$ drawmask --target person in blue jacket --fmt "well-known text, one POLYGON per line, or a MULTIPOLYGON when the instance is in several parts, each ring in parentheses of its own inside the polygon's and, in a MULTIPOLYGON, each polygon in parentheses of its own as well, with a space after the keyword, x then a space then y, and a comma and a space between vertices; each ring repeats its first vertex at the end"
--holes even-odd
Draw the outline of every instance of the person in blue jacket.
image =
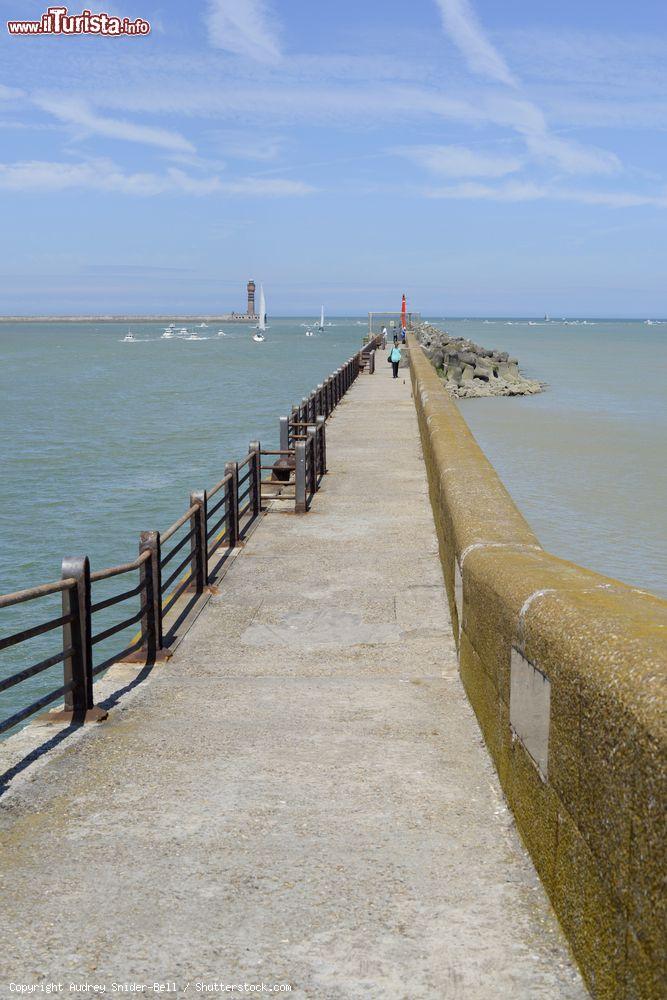
POLYGON ((398 378, 398 374, 399 364, 402 358, 401 350, 397 343, 394 343, 388 358, 392 365, 393 375, 394 380, 398 378))

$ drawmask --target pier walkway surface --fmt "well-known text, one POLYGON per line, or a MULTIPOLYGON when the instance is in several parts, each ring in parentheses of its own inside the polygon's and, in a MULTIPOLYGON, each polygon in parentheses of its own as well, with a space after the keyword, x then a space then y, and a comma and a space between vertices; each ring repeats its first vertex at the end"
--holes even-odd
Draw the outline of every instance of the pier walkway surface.
POLYGON ((516 831, 459 678, 409 378, 394 381, 386 364, 356 382, 327 426, 329 472, 307 516, 269 510, 175 654, 113 708, 107 722, 65 741, 18 781, 3 801, 0 838, 3 909, 0 931, 0 997, 11 996, 9 982, 115 983, 174 983, 177 996, 197 994, 196 984, 291 984, 292 995, 322 998, 579 998, 587 995, 546 897, 516 831))

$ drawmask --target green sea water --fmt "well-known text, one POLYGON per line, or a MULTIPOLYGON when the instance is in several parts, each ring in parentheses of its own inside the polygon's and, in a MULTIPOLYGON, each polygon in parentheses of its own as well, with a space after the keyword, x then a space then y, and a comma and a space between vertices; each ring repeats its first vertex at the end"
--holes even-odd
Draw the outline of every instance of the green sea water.
POLYGON ((538 396, 461 401, 462 414, 544 546, 557 555, 667 598, 667 324, 605 320, 543 322, 499 319, 435 322, 457 336, 466 336, 486 346, 507 350, 518 358, 525 375, 548 383, 547 390, 538 396))
MULTIPOLYGON (((163 338, 163 324, 132 324, 133 342, 125 341, 129 327, 112 324, 0 324, 0 508, 1 512, 0 594, 59 579, 63 556, 89 555, 93 571, 135 559, 141 530, 164 530, 188 508, 190 492, 213 486, 223 476, 225 462, 246 456, 251 439, 268 448, 278 448, 279 418, 360 348, 368 323, 361 319, 335 319, 320 335, 305 337, 306 320, 271 320, 265 343, 253 343, 249 326, 231 324, 200 329, 190 325, 192 340, 179 336, 163 338)), ((62 683, 62 667, 58 666, 0 694, 0 719, 62 683)), ((0 611, 0 637, 60 613, 58 596, 0 611)), ((55 652, 60 635, 56 632, 0 654, 0 679, 55 652)), ((95 648, 98 663, 128 642, 136 627, 95 648)), ((96 600, 132 586, 126 577, 96 587, 96 600)), ((99 629, 129 616, 133 609, 123 606, 99 615, 99 629)))

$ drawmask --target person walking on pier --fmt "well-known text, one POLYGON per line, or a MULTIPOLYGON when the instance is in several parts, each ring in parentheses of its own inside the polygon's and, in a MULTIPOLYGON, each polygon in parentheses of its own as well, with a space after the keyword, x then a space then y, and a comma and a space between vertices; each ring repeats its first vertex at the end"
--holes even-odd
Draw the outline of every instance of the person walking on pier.
POLYGON ((394 345, 389 355, 389 360, 392 364, 393 378, 397 380, 398 376, 399 364, 402 358, 402 354, 396 338, 395 339, 394 345))

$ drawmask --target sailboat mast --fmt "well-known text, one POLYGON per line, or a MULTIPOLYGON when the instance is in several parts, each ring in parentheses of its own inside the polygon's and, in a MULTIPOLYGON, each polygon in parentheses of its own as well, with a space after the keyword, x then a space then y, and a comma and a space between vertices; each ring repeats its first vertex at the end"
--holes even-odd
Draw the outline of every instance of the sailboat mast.
POLYGON ((266 328, 266 306, 265 297, 263 289, 263 285, 260 284, 259 320, 258 326, 260 330, 264 331, 266 328))

